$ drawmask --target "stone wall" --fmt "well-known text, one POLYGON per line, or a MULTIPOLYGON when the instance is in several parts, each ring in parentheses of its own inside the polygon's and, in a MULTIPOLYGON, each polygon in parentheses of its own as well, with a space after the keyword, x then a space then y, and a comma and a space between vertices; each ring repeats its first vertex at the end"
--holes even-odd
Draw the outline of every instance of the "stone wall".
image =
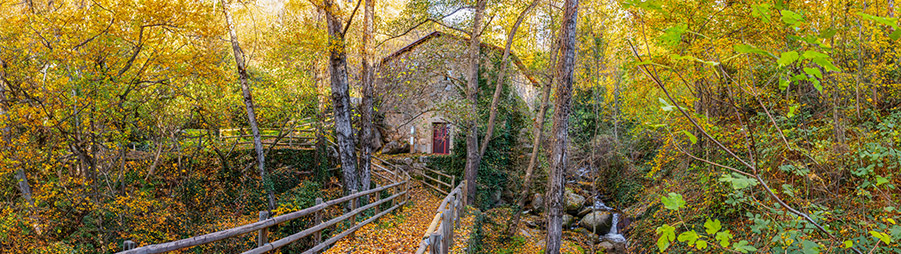
MULTIPOLYGON (((432 153, 433 123, 447 123, 450 129, 450 149, 456 139, 455 135, 461 123, 472 117, 467 114, 469 102, 464 99, 464 89, 466 85, 466 71, 467 65, 465 53, 467 42, 452 36, 437 36, 419 44, 414 48, 401 51, 382 63, 377 81, 376 88, 378 112, 385 117, 381 124, 385 142, 397 141, 405 144, 409 143, 411 127, 414 128, 413 150, 418 153, 432 153)), ((537 101, 537 89, 516 66, 510 65, 508 72, 515 93, 524 100, 531 110, 537 101)), ((494 68, 494 64, 483 54, 482 64, 488 68, 494 68)), ((491 48, 488 54, 503 54, 491 48)), ((495 77, 484 77, 491 80, 495 77)), ((483 51, 489 49, 483 46, 483 51)))

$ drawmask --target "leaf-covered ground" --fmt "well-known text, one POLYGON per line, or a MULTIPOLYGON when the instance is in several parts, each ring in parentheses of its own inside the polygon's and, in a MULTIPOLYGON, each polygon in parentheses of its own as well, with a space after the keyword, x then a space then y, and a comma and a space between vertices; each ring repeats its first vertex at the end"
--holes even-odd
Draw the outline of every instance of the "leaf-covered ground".
MULTIPOLYGON (((404 206, 402 211, 389 214, 370 224, 363 227, 356 232, 353 237, 346 237, 325 252, 330 254, 347 253, 414 253, 421 243, 423 235, 434 216, 438 205, 443 197, 429 191, 414 183, 411 193, 410 202, 404 206)), ((468 241, 472 225, 472 216, 462 217, 462 223, 455 231, 455 246, 462 246, 468 241)), ((455 247, 453 253, 463 253, 455 247)))

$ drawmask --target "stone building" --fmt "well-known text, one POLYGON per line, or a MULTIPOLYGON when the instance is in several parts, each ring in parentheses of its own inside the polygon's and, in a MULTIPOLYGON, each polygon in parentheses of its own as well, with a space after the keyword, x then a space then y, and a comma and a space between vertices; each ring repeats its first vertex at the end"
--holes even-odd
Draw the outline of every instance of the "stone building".
MULTIPOLYGON (((457 141, 462 142, 466 139, 454 137, 460 123, 466 122, 469 102, 465 97, 468 39, 441 32, 433 32, 387 56, 381 61, 376 86, 377 110, 384 118, 378 123, 384 140, 390 144, 406 146, 412 142, 412 148, 415 153, 449 154, 457 141)), ((520 109, 532 116, 538 102, 538 84, 536 79, 529 75, 525 67, 516 56, 511 53, 512 65, 507 68, 506 85, 510 86, 511 95, 501 100, 522 100, 527 108, 520 109)), ((502 47, 481 43, 481 74, 483 80, 491 80, 489 84, 480 83, 480 89, 490 89, 493 93, 496 77, 491 70, 496 69, 503 53, 502 47)))

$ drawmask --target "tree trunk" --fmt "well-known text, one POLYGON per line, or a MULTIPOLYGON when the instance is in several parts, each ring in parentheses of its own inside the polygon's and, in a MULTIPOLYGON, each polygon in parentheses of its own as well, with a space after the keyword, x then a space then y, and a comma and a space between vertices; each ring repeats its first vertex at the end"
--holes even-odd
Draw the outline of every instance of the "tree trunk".
MULTIPOLYGON (((550 93, 554 79, 552 74, 551 79, 542 88, 540 105, 538 105, 539 109, 536 120, 533 123, 533 134, 532 149, 528 166, 527 167, 523 181, 522 189, 516 200, 516 204, 519 209, 525 208, 525 201, 531 190, 533 172, 536 167, 539 156, 540 144, 543 137, 543 128, 549 100, 550 93)), ((521 217, 521 212, 517 212, 513 214, 512 223, 509 224, 508 230, 508 234, 512 236, 516 234, 521 217)), ((550 66, 554 66, 556 62, 559 49, 559 41, 555 39, 552 45, 550 53, 550 66)), ((537 0, 532 3, 537 5, 537 0)))
MULTIPOLYGON (((361 70, 362 84, 362 93, 361 112, 362 116, 361 123, 361 145, 362 149, 361 156, 361 162, 359 175, 361 176, 361 187, 360 191, 368 190, 370 186, 371 176, 370 174, 373 132, 373 76, 373 67, 371 61, 371 45, 373 29, 373 20, 375 0, 366 0, 364 10, 364 34, 362 40, 362 66, 361 70)), ((368 200, 366 197, 360 200, 368 200)))
POLYGON ((538 4, 538 0, 533 0, 530 5, 525 8, 519 15, 510 32, 506 41, 500 69, 497 79, 489 114, 489 119, 484 138, 479 151, 479 157, 482 157, 486 151, 490 140, 493 134, 496 118, 498 105, 504 79, 505 78, 508 65, 508 61, 513 40, 516 33, 527 13, 538 4))
POLYGON ((344 40, 344 32, 342 24, 333 12, 334 4, 332 0, 326 0, 324 3, 329 39, 329 66, 331 86, 331 92, 334 114, 334 122, 339 155, 344 178, 345 192, 349 194, 351 190, 359 190, 360 185, 356 169, 356 155, 354 151, 355 147, 351 119, 346 64, 346 56, 344 40))
MULTIPOLYGON (((40 236, 42 230, 38 223, 39 221, 36 217, 34 200, 32 196, 32 191, 26 174, 23 167, 20 165, 16 171, 15 178, 23 199, 29 204, 29 216, 32 222, 33 227, 40 236)), ((0 60, 0 119, 5 119, 9 103, 6 98, 7 89, 6 88, 7 85, 5 72, 6 64, 3 60, 0 60)), ((3 147, 13 148, 14 147, 12 143, 12 130, 10 122, 6 122, 6 126, 4 128, 0 128, 0 138, 2 138, 3 143, 3 147)), ((14 151, 10 151, 10 154, 14 156, 14 151)))
POLYGON ((265 166, 265 158, 259 130, 255 114, 251 88, 249 82, 249 75, 247 74, 243 52, 239 44, 232 18, 225 0, 219 0, 223 7, 223 13, 225 17, 231 42, 242 91, 245 106, 254 141, 254 147, 257 157, 258 165, 262 182, 268 198, 268 206, 269 210, 275 210, 275 200, 273 192, 273 184, 267 173, 265 166))
POLYGON ((487 0, 478 0, 477 3, 470 40, 469 51, 470 68, 468 73, 467 96, 470 101, 470 114, 469 131, 467 137, 467 159, 465 169, 465 179, 467 182, 467 204, 473 205, 477 185, 476 180, 481 158, 479 154, 478 133, 478 89, 480 42, 479 38, 480 32, 480 25, 486 3, 487 0))
POLYGON ((561 50, 560 60, 557 64, 557 70, 556 81, 557 85, 553 131, 552 153, 550 157, 550 169, 547 192, 547 232, 545 253, 550 254, 560 253, 562 233, 563 198, 564 182, 564 173, 567 166, 568 154, 568 120, 571 109, 571 102, 576 40, 575 36, 578 5, 578 0, 566 0, 564 4, 564 15, 561 25, 561 32, 560 36, 561 50))

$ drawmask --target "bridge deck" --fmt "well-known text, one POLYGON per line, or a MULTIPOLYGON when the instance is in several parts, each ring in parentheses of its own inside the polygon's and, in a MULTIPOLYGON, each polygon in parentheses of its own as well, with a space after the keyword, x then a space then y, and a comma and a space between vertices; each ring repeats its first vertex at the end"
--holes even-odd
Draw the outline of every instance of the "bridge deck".
MULTIPOLYGON (((367 225, 356 232, 354 237, 344 238, 329 249, 324 253, 331 254, 358 253, 414 253, 421 243, 423 233, 428 227, 435 214, 435 210, 444 197, 414 181, 410 203, 399 213, 384 216, 374 223, 367 225)), ((466 246, 473 224, 473 216, 466 216, 461 218, 462 222, 455 232, 457 236, 451 253, 464 253, 460 246, 466 246)))

